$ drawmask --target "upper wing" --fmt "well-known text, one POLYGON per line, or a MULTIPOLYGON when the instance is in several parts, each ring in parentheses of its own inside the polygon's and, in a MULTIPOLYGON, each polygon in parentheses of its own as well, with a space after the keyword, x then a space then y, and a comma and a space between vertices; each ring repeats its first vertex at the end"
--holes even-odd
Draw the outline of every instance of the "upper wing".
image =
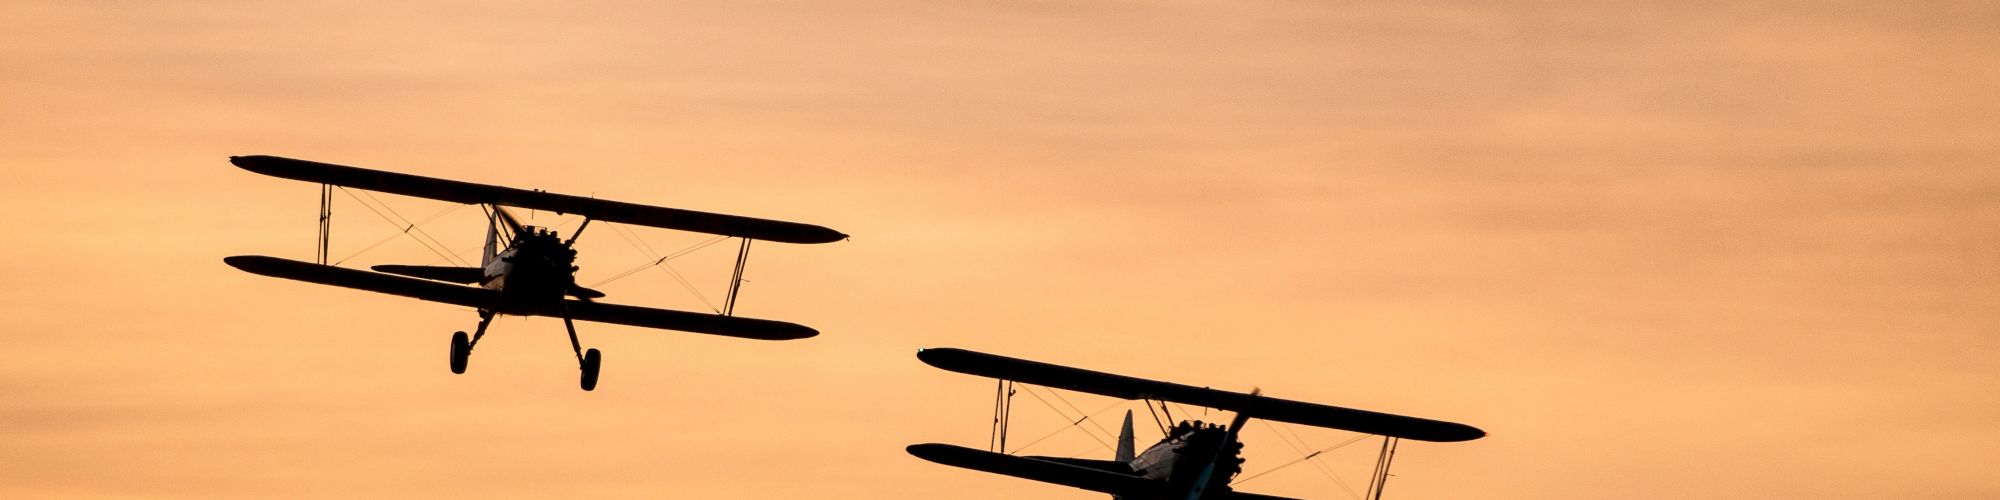
POLYGON ((1231 392, 1131 377, 950 348, 921 349, 917 356, 927 364, 950 371, 1127 399, 1154 399, 1241 412, 1257 418, 1417 440, 1447 442, 1477 439, 1486 435, 1482 430, 1462 424, 1231 392))
POLYGON ((1056 484, 1120 496, 1145 498, 1158 496, 1165 487, 1163 483, 1128 474, 1122 474, 1032 458, 1009 455, 944 444, 917 444, 905 448, 909 453, 920 458, 940 464, 1056 484))
MULTIPOLYGON (((403 296, 479 309, 494 307, 498 293, 493 290, 264 256, 233 256, 224 259, 229 265, 255 274, 403 296)), ((566 300, 571 318, 576 320, 600 322, 763 340, 783 340, 817 336, 817 331, 805 326, 784 322, 572 300, 566 300)))
POLYGON ((283 178, 462 203, 484 203, 580 215, 599 220, 788 243, 826 243, 846 239, 847 235, 823 226, 651 206, 450 180, 271 156, 231 156, 232 164, 253 172, 283 178))
POLYGON ((488 308, 494 305, 498 293, 491 290, 432 281, 264 256, 232 256, 224 259, 227 264, 250 273, 281 278, 357 289, 475 308, 488 308))

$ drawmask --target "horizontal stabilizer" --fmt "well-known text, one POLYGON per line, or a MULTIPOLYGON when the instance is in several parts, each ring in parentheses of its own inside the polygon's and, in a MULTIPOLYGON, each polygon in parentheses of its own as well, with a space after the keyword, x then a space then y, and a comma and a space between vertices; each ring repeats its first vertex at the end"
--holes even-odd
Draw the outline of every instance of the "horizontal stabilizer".
POLYGON ((1221 498, 1231 500, 1301 500, 1295 498, 1230 491, 1217 494, 1221 498))
POLYGON ((945 465, 1027 479, 1127 497, 1149 498, 1161 495, 1164 484, 1134 475, 1121 474, 1034 458, 1009 455, 944 444, 917 444, 905 448, 909 453, 925 460, 945 465))
POLYGON ((232 256, 224 259, 227 264, 250 273, 280 278, 402 296, 472 308, 488 308, 495 303, 498 293, 492 290, 431 281, 265 256, 232 256))
POLYGON ((920 349, 918 357, 927 364, 950 371, 1132 400, 1160 400, 1239 412, 1255 418, 1424 441, 1448 442, 1465 441, 1484 437, 1485 431, 1463 424, 1274 398, 1137 378, 951 348, 920 349))
POLYGON ((589 219, 787 243, 827 243, 846 239, 847 235, 823 226, 669 208, 442 179, 264 155, 231 156, 232 164, 256 173, 282 178, 468 204, 490 204, 581 215, 589 219))
POLYGON ((1041 460, 1120 474, 1131 475, 1137 474, 1128 463, 1112 460, 1101 460, 1061 457, 1039 456, 1023 456, 1027 458, 1041 460))
POLYGON ((581 286, 572 285, 566 294, 572 296, 582 299, 589 300, 604 297, 606 293, 581 286))
POLYGON ((401 265, 377 265, 370 268, 375 271, 438 281, 462 284, 471 284, 483 282, 483 270, 476 267, 401 265))

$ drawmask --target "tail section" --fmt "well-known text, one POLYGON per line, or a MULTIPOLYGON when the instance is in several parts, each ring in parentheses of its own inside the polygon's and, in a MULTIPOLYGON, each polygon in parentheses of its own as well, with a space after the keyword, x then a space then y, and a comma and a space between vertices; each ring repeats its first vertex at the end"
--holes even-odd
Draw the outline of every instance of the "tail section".
MULTIPOLYGON (((1129 409, 1125 416, 1117 443, 1114 458, 1116 462, 1129 465, 1136 458, 1135 444, 1133 428, 1133 412, 1129 409)), ((1111 500, 1126 500, 1124 496, 1114 494, 1111 500)))
POLYGON ((490 265, 497 254, 498 250, 497 246, 498 242, 497 213, 495 214, 489 214, 489 222, 482 254, 481 265, 482 269, 490 265))
POLYGON ((510 213, 500 206, 496 205, 490 205, 492 211, 489 215, 489 223, 482 265, 484 267, 491 264, 493 259, 511 243, 503 240, 511 240, 528 234, 527 229, 510 213))
POLYGON ((1135 457, 1135 444, 1133 430, 1133 412, 1129 409, 1125 416, 1114 457, 1117 461, 1129 464, 1135 457))

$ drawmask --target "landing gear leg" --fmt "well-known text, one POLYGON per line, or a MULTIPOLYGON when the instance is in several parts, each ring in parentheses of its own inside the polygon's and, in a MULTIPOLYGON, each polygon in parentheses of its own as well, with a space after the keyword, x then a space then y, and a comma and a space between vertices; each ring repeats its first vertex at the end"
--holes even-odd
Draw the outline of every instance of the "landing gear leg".
POLYGON ((462 331, 455 332, 452 340, 450 366, 453 373, 458 374, 463 374, 467 367, 471 350, 479 339, 484 333, 495 315, 489 311, 481 310, 479 313, 482 318, 476 329, 475 334, 468 339, 466 333, 462 331))
POLYGON ((572 319, 566 313, 563 318, 573 349, 579 362, 581 374, 580 387, 586 391, 593 391, 597 384, 599 369, 601 365, 601 354, 597 349, 593 348, 586 351, 581 348, 572 319))

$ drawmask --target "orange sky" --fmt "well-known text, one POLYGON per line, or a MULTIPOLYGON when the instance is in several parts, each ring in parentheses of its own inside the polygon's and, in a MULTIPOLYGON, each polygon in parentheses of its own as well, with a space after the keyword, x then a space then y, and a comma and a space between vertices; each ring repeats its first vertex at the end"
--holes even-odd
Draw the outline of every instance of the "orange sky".
MULTIPOLYGON (((983 445, 992 383, 920 365, 917 347, 955 346, 1148 377, 1470 423, 1493 434, 1474 443, 1405 445, 1388 498, 1996 498, 2000 489, 2000 213, 2000 9, 1989 3, 1565 4, 941 2, 161 3, 12 1, 0 5, 0 208, 13 219, 0 297, 0 498, 676 497, 681 498, 1099 498, 1097 494, 927 464, 901 451, 919 441, 983 445), (774 344, 586 323, 582 339, 606 353, 598 392, 579 392, 559 320, 500 320, 462 377, 446 370, 448 335, 477 321, 461 308, 246 275, 220 262, 235 253, 311 258, 315 186, 241 172, 225 158, 267 154, 832 226, 855 237, 839 244, 755 246, 739 314, 812 324, 821 338, 774 344)), ((610 302, 702 309, 666 272, 647 271, 604 286, 610 302)), ((596 225, 581 243, 586 284, 646 261, 642 253, 596 225)), ((1301 464, 1242 485, 1249 492, 1351 499, 1334 479, 1301 464)), ((342 258, 395 231, 347 197, 338 199, 333 254, 342 258)), ((675 262, 713 300, 725 286, 732 249, 720 245, 675 262)), ((1274 428, 1247 430, 1251 473, 1297 458, 1274 428)), ((424 227, 460 251, 477 245, 481 220, 467 207, 424 227)), ((1356 490, 1367 480, 1371 441, 1331 452, 1322 464, 1356 490)), ((1015 443, 1062 429, 1063 419, 1027 397, 1017 399, 1015 443)), ((344 264, 442 263, 403 237, 344 264)), ((1105 458, 1111 453, 1072 428, 1028 451, 1105 458)), ((703 236, 641 229, 649 246, 680 249, 703 236)), ((451 208, 435 201, 383 197, 413 219, 451 208)), ((1122 404, 1069 394, 1113 427, 1122 404)), ((1352 434, 1292 426, 1313 448, 1352 434)))

